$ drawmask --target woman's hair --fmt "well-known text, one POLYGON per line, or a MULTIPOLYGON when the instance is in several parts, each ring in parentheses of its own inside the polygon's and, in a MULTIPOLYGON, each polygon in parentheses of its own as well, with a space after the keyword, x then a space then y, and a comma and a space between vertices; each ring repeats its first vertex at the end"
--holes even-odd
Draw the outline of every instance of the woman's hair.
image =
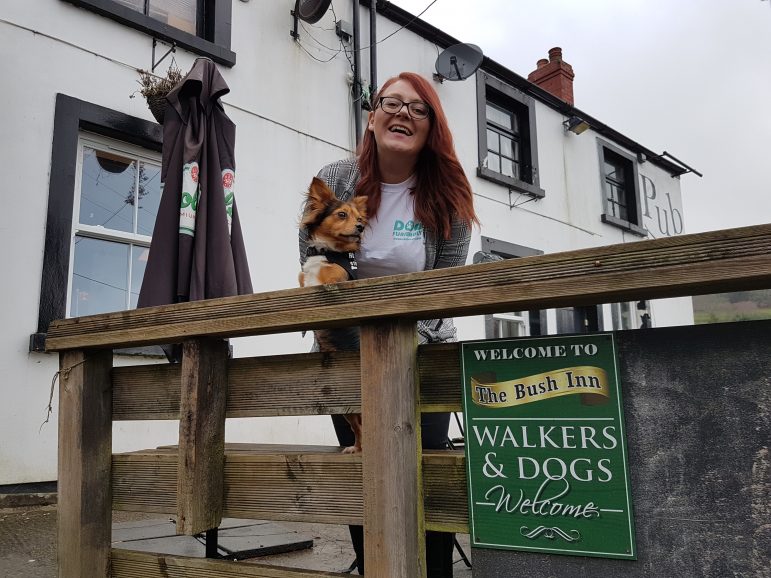
MULTIPOLYGON (((416 218, 424 227, 433 231, 441 238, 450 239, 452 220, 456 218, 469 224, 478 222, 473 206, 473 197, 470 184, 455 153, 452 135, 438 95, 432 85, 419 74, 404 72, 385 81, 372 102, 377 103, 379 98, 390 85, 399 80, 408 81, 422 100, 430 106, 432 111, 429 117, 430 127, 426 143, 418 158, 416 166, 415 211, 416 218)), ((370 218, 376 214, 381 200, 381 179, 378 162, 377 145, 372 131, 366 130, 358 152, 358 162, 361 174, 355 194, 368 196, 367 212, 370 218)))

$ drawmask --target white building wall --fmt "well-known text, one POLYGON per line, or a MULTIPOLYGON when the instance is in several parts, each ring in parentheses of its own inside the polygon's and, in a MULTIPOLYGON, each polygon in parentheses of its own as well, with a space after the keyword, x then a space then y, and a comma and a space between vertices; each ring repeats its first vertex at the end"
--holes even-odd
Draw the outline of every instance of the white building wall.
MULTIPOLYGON (((0 109, 0 171, 4 176, 0 189, 3 209, 0 213, 1 266, 6 275, 0 302, 0 400, 0 485, 56 479, 56 392, 51 420, 43 427, 53 377, 58 368, 57 355, 28 352, 29 335, 36 332, 44 246, 56 93, 61 93, 132 116, 153 120, 142 97, 128 98, 138 89, 136 68, 151 68, 152 37, 60 0, 5 0, 0 6, 0 76, 5 80, 0 109)), ((342 53, 326 64, 310 58, 290 36, 292 2, 232 2, 232 50, 238 55, 235 68, 218 67, 232 90, 223 100, 226 111, 237 126, 237 166, 236 191, 255 292, 295 287, 297 270, 296 229, 302 192, 321 165, 350 155, 354 140, 348 76, 351 67, 342 53)), ((446 110, 462 164, 472 182, 482 227, 474 232, 470 256, 481 247, 481 235, 550 252, 640 240, 634 236, 600 222, 602 203, 596 136, 591 130, 579 136, 564 133, 562 115, 542 104, 536 106, 540 177, 546 197, 532 203, 496 184, 476 178, 477 156, 476 86, 473 79, 436 85, 446 110)), ((327 416, 315 418, 281 418, 227 421, 227 441, 336 443, 327 416)), ((395 39, 378 45, 378 74, 380 82, 401 70, 413 70, 431 78, 438 49, 434 44, 403 29, 395 39)), ((115 452, 177 442, 177 422, 139 422, 114 425, 115 452)), ((656 186, 657 198, 648 200, 649 222, 658 226, 663 211, 682 210, 679 181, 648 162, 639 168, 656 186)), ((311 337, 295 334, 232 340, 237 357, 308 351, 311 337)), ((690 308, 680 300, 653 304, 655 325, 692 323, 690 308)), ((306 25, 316 39, 330 47, 338 46, 330 13, 316 27, 306 25)), ((466 340, 485 336, 480 318, 458 319, 459 337, 466 340)), ((314 40, 300 27, 301 45, 323 61, 331 53, 314 49, 314 40)), ((187 71, 197 56, 178 48, 174 60, 187 71)), ((334 0, 337 17, 351 22, 351 2, 334 0)), ((378 22, 379 39, 400 27, 382 17, 378 22)), ((362 46, 369 44, 367 10, 362 10, 362 46)), ((369 79, 369 52, 362 50, 362 78, 369 79)), ((122 357, 115 364, 148 361, 122 357)), ((548 313, 550 327, 555 326, 555 315, 548 313)), ((168 59, 158 69, 165 72, 168 59)))

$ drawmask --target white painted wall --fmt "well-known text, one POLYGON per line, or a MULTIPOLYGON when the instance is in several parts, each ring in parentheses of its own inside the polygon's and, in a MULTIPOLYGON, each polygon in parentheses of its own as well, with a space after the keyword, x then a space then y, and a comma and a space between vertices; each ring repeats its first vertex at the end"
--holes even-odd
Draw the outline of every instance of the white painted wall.
MULTIPOLYGON (((5 81, 0 100, 0 198, 4 207, 0 214, 0 268, 6 276, 0 301, 0 400, 0 485, 56 479, 56 394, 51 421, 41 428, 58 359, 55 355, 28 352, 28 336, 36 330, 46 219, 55 100, 57 92, 152 121, 142 97, 128 98, 138 88, 136 68, 151 68, 151 37, 59 0, 6 0, 0 4, 0 75, 5 81)), ((302 191, 323 164, 350 155, 353 126, 347 77, 350 67, 343 54, 324 64, 311 59, 290 36, 292 0, 233 2, 232 48, 238 56, 235 68, 219 67, 232 91, 222 100, 237 129, 237 168, 236 193, 256 292, 295 287, 297 270, 296 229, 302 191)), ((509 209, 509 193, 499 185, 476 179, 477 147, 475 80, 437 85, 456 140, 456 148, 477 194, 475 202, 483 226, 474 232, 470 254, 479 249, 482 235, 551 252, 639 240, 601 222, 602 202, 595 133, 589 131, 579 136, 563 133, 562 115, 543 105, 537 104, 538 152, 544 199, 509 209)), ((336 443, 328 417, 228 420, 227 441, 336 443)), ((403 70, 413 70, 431 78, 438 49, 433 44, 404 30, 378 47, 379 81, 403 70)), ((177 442, 177 422, 139 422, 114 425, 114 451, 124 451, 177 442)), ((649 227, 659 237, 658 219, 673 207, 683 215, 679 182, 648 162, 639 170, 656 185, 657 197, 648 199, 649 227)), ((294 334, 233 340, 236 356, 308 351, 311 338, 294 334)), ((655 325, 691 323, 690 305, 681 301, 653 304, 655 325)), ((314 27, 306 26, 317 40, 330 47, 338 46, 330 13, 314 27)), ((458 319, 459 337, 471 340, 485 336, 479 318, 458 319)), ((301 45, 323 60, 330 51, 315 49, 314 40, 301 28, 301 45)), ((336 16, 351 22, 351 2, 334 0, 336 16)), ((184 71, 190 68, 196 55, 178 49, 174 59, 184 71)), ((382 38, 399 27, 380 17, 377 36, 382 38)), ((367 10, 362 10, 362 45, 368 45, 367 10)), ((363 77, 368 78, 369 52, 362 50, 363 77)), ((115 364, 146 362, 121 357, 115 364)))

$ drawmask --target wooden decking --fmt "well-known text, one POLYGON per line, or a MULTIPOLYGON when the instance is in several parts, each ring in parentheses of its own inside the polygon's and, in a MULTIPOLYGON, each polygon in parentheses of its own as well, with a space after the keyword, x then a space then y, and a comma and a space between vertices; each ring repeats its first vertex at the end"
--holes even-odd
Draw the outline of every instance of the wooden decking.
POLYGON ((463 456, 456 452, 421 452, 416 437, 421 412, 460 410, 461 395, 458 347, 451 344, 416 347, 415 319, 582 305, 771 287, 771 224, 383 278, 355 281, 328 287, 311 287, 56 321, 48 329, 47 349, 60 352, 59 459, 59 572, 60 578, 230 576, 312 578, 331 574, 110 550, 110 508, 176 514, 184 533, 215 527, 222 516, 346 524, 363 522, 366 538, 365 559, 369 578, 418 578, 425 575, 423 529, 467 531, 466 483, 463 456), (330 448, 225 445, 223 435, 225 418, 359 413, 364 414, 365 450, 362 456, 343 455, 330 448), (220 338, 353 325, 362 326, 362 353, 288 355, 227 360, 220 338), (171 419, 180 421, 179 446, 111 456, 112 420, 171 419), (183 342, 185 353, 181 366, 143 366, 112 368, 112 348, 183 342))

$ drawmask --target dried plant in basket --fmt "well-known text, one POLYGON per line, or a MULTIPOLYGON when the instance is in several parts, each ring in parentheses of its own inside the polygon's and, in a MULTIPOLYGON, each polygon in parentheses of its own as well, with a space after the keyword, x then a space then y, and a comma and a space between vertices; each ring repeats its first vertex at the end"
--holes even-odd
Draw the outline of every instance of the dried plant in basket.
POLYGON ((169 68, 165 76, 158 76, 146 70, 138 69, 140 79, 137 81, 141 87, 138 92, 144 96, 151 112, 159 124, 163 124, 165 110, 167 105, 166 96, 183 78, 182 71, 173 63, 169 68))

